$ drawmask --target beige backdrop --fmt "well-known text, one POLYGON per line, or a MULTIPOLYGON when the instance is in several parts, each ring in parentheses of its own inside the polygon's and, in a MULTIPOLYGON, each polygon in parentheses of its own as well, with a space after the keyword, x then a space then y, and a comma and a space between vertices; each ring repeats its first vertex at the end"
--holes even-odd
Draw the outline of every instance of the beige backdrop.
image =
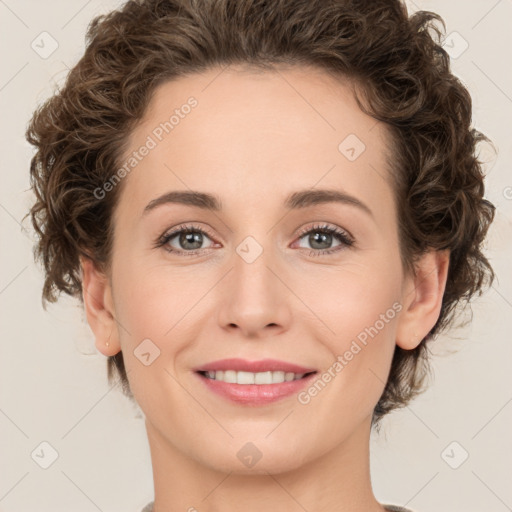
MULTIPOLYGON (((0 137, 0 238, 1 242, 0 291, 1 330, 0 391, 0 512, 42 512, 139 511, 153 496, 151 467, 142 414, 116 389, 107 386, 105 357, 96 352, 90 331, 77 304, 63 297, 60 303, 43 312, 40 299, 42 274, 32 261, 32 231, 22 230, 21 221, 31 202, 27 175, 31 150, 23 136, 31 111, 52 92, 83 52, 85 28, 94 15, 111 10, 120 2, 101 0, 0 0, 0 50, 3 58, 0 73, 1 132, 0 137)), ((381 435, 372 439, 372 478, 376 496, 381 502, 402 504, 420 512, 500 512, 512 509, 512 443, 510 434, 512 422, 512 338, 512 273, 510 268, 512 229, 512 72, 510 67, 512 0, 449 1, 417 0, 408 4, 412 10, 423 9, 440 13, 447 23, 446 45, 452 57, 453 69, 470 90, 474 100, 474 125, 494 141, 500 153, 494 161, 488 151, 487 197, 498 207, 488 246, 488 254, 499 278, 491 290, 473 304, 473 324, 435 341, 434 380, 429 391, 410 406, 385 419, 381 435)))

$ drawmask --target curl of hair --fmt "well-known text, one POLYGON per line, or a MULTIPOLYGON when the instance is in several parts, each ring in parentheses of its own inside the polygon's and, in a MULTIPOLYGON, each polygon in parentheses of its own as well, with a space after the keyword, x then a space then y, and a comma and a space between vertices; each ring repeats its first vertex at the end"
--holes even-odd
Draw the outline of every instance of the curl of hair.
MULTIPOLYGON (((108 273, 113 232, 112 217, 122 184, 100 199, 95 194, 115 172, 130 132, 142 116, 156 87, 165 81, 211 68, 239 64, 270 71, 291 65, 310 65, 354 84, 353 90, 361 110, 387 125, 392 135, 392 179, 398 211, 400 250, 403 268, 413 273, 415 260, 429 248, 450 250, 450 266, 439 319, 415 350, 406 350, 396 347, 387 384, 373 414, 373 425, 393 409, 407 405, 422 389, 428 369, 428 342, 454 321, 457 305, 467 305, 472 297, 494 281, 494 273, 481 248, 494 215, 494 206, 484 198, 484 172, 475 152, 478 143, 489 139, 470 127, 472 100, 464 85, 451 73, 449 57, 441 45, 443 20, 435 13, 421 10, 410 15, 400 0, 274 0, 267 2, 260 0, 151 0, 127 2, 118 10, 95 18, 88 27, 85 53, 70 72, 63 87, 34 112, 25 136, 37 150, 30 164, 31 182, 36 199, 29 213, 38 238, 34 253, 44 266, 43 304, 55 301, 60 291, 82 299, 80 256, 91 258, 100 269, 108 273)), ((120 376, 125 394, 132 397, 121 352, 108 358, 108 380, 120 376)))

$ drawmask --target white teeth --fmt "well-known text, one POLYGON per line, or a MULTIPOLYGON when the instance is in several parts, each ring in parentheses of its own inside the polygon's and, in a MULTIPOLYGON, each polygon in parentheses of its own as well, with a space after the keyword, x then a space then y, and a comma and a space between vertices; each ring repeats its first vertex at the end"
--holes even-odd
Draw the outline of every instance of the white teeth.
POLYGON ((254 373, 242 371, 227 370, 225 371, 209 371, 205 372, 208 378, 229 383, 246 384, 269 384, 282 383, 300 379, 306 374, 296 374, 292 372, 274 371, 270 371, 254 373))
POLYGON ((274 371, 276 372, 271 372, 272 374, 272 383, 280 383, 284 382, 285 378, 285 372, 281 371, 274 371))
POLYGON ((227 371, 221 372, 223 371, 215 372, 215 380, 223 380, 224 382, 233 383, 237 383, 237 374, 235 371, 229 370, 227 371))
POLYGON ((237 380, 237 384, 254 384, 255 382, 255 375, 256 374, 248 372, 240 371, 236 373, 237 380))

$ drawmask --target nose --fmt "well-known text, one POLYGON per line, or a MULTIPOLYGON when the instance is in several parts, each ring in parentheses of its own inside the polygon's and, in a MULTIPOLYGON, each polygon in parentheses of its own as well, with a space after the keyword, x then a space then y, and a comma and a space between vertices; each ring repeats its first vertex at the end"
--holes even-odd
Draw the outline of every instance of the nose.
POLYGON ((221 327, 226 330, 233 331, 239 330, 242 337, 257 339, 271 335, 275 335, 288 330, 291 318, 291 301, 293 296, 286 282, 286 271, 276 263, 277 259, 271 256, 271 250, 263 250, 255 257, 256 246, 251 246, 249 241, 248 245, 240 244, 233 259, 233 267, 224 280, 219 309, 219 322, 221 327))

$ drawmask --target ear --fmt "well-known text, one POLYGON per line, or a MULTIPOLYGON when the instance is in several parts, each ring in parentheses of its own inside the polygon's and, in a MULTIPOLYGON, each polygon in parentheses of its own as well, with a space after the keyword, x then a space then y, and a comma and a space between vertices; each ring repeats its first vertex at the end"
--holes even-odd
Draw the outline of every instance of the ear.
POLYGON ((407 276, 404 282, 402 300, 403 310, 397 323, 396 344, 407 351, 416 348, 436 323, 439 317, 448 273, 450 254, 449 250, 438 251, 432 250, 422 256, 416 266, 416 276, 407 276))
POLYGON ((82 294, 87 320, 95 336, 95 340, 96 348, 106 356, 111 356, 117 354, 121 349, 119 339, 117 324, 114 314, 114 307, 112 297, 112 290, 107 276, 98 270, 92 260, 81 256, 80 260, 82 272, 82 294))

